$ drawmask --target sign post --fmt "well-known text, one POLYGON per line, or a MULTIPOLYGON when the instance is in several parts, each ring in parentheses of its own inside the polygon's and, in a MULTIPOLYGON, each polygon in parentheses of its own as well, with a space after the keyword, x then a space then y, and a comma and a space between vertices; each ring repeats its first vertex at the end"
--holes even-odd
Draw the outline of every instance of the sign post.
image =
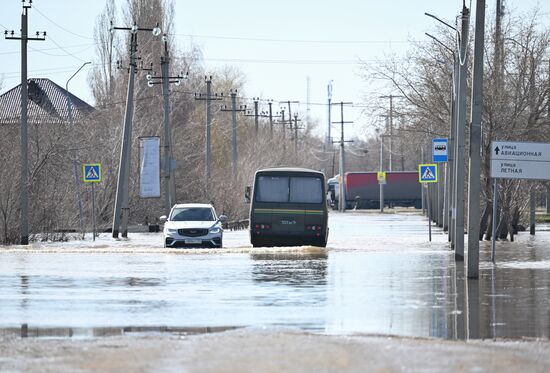
MULTIPOLYGON (((438 183, 438 169, 437 164, 433 163, 431 164, 419 164, 418 168, 418 172, 419 182, 429 191, 428 187, 429 183, 438 183)), ((428 192, 427 205, 427 210, 429 230, 429 240, 431 243, 431 210, 429 193, 428 192)))
POLYGON ((83 182, 91 183, 92 189, 92 219, 93 225, 92 229, 93 237, 93 241, 95 241, 96 233, 95 208, 95 190, 94 186, 96 182, 101 182, 102 178, 101 169, 101 164, 97 163, 92 164, 83 164, 83 182))
POLYGON ((492 260, 495 264, 496 219, 497 205, 498 198, 497 193, 497 178, 518 179, 550 180, 550 143, 519 142, 503 141, 493 141, 491 145, 491 171, 490 175, 494 180, 494 195, 492 237, 492 260))

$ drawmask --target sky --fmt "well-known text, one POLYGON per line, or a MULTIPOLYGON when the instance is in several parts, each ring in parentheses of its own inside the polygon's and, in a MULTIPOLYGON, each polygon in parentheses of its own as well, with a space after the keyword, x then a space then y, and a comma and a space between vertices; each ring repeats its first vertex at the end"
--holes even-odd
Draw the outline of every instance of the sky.
MULTIPOLYGON (((214 72, 223 65, 231 65, 240 69, 246 77, 245 88, 241 95, 281 101, 301 101, 292 108, 303 118, 307 115, 308 83, 309 79, 309 115, 320 122, 319 136, 324 136, 327 126, 327 84, 332 81, 332 102, 352 102, 359 107, 369 95, 384 95, 393 93, 384 87, 368 87, 359 75, 359 61, 373 62, 386 59, 389 54, 403 55, 412 46, 411 41, 426 41, 425 32, 435 31, 437 21, 425 16, 423 12, 429 12, 452 24, 462 7, 462 0, 395 0, 383 1, 361 0, 281 0, 274 2, 255 0, 237 0, 230 2, 217 0, 201 1, 189 1, 175 0, 175 29, 177 48, 185 52, 193 44, 199 45, 202 50, 207 71, 214 72)), ((93 30, 97 16, 105 6, 104 0, 34 0, 29 11, 29 33, 47 31, 46 41, 29 41, 28 78, 48 78, 63 87, 84 62, 93 60, 95 52, 93 30)), ((1 39, 0 44, 0 79, 3 83, 2 93, 20 83, 20 45, 18 41, 1 39)), ((21 0, 1 0, 0 29, 20 31, 21 0)), ((346 126, 346 133, 363 138, 369 133, 370 120, 357 106, 344 109, 344 120, 355 122, 346 126)), ((93 105, 93 101, 87 81, 88 65, 69 82, 69 91, 93 105)), ((538 4, 543 12, 550 15, 550 1, 526 0, 505 1, 506 8, 525 13, 538 4)), ((494 14, 496 0, 487 0, 488 17, 494 14)), ((471 25, 475 19, 475 1, 472 1, 471 25)), ((340 120, 338 111, 333 108, 332 121, 340 120)), ((339 125, 332 124, 332 132, 339 131, 339 125)), ((495 22, 492 18, 487 18, 486 22, 495 22)))

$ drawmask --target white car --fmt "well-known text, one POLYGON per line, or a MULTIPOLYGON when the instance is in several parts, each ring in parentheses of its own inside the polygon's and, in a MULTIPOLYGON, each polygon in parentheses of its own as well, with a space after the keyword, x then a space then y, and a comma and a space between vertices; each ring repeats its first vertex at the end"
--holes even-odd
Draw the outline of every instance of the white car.
POLYGON ((218 248, 222 247, 223 241, 223 232, 222 223, 228 219, 225 215, 217 216, 215 209, 211 204, 177 204, 172 207, 169 217, 163 216, 160 217, 161 222, 164 222, 164 247, 213 247, 218 248))

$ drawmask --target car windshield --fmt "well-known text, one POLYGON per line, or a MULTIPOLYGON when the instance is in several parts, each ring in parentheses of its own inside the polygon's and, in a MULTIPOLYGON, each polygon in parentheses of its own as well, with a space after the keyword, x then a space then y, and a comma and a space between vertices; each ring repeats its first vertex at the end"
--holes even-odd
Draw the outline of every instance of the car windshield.
POLYGON ((174 208, 171 215, 171 221, 214 221, 214 215, 212 209, 208 207, 184 207, 180 208, 174 208))

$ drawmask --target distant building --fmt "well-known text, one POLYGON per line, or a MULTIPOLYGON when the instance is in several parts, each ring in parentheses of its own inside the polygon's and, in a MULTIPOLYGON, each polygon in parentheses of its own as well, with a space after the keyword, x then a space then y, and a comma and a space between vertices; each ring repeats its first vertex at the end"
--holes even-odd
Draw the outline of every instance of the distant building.
MULTIPOLYGON (((28 80, 28 124, 69 124, 68 101, 70 97, 72 118, 75 123, 81 121, 89 115, 94 112, 94 108, 87 103, 50 80, 45 78, 33 78, 28 80)), ((0 95, 0 125, 16 125, 20 124, 21 109, 21 84, 0 95)))

